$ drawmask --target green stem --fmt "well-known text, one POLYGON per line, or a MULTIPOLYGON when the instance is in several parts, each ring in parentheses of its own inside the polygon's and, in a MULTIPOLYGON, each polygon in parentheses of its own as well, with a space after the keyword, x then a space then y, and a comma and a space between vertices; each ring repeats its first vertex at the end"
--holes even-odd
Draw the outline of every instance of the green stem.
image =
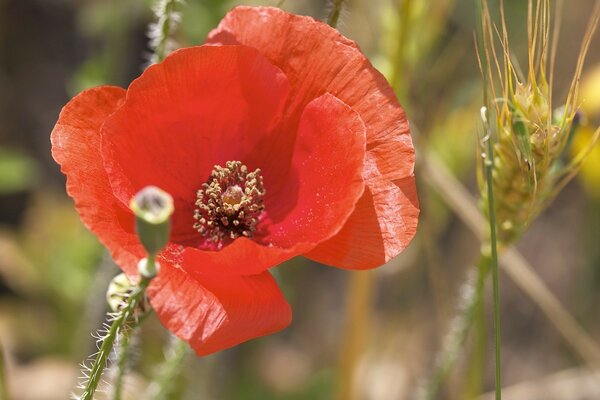
POLYGON ((154 38, 155 42, 153 42, 155 51, 152 61, 154 63, 162 61, 168 54, 168 42, 175 27, 177 21, 174 17, 175 13, 175 5, 180 0, 158 0, 157 3, 156 15, 158 19, 156 23, 157 25, 155 33, 151 34, 154 38))
POLYGON ((467 381, 464 399, 469 400, 476 399, 482 391, 483 376, 484 372, 487 338, 486 326, 485 297, 485 282, 489 274, 491 261, 489 256, 482 254, 479 266, 479 276, 482 277, 476 288, 476 295, 478 299, 474 307, 473 338, 472 352, 468 362, 467 381))
POLYGON ((399 7, 398 12, 400 16, 400 23, 398 35, 397 46, 394 56, 393 63, 394 66, 390 80, 390 84, 395 91, 403 95, 407 92, 408 89, 406 83, 409 81, 405 75, 406 54, 405 53, 409 30, 410 18, 412 6, 412 0, 404 0, 399 7))
MULTIPOLYGON (((497 240, 496 235, 496 213, 493 186, 493 171, 494 161, 492 131, 488 123, 487 108, 481 110, 485 132, 487 139, 487 153, 484 161, 487 185, 488 205, 488 215, 490 230, 491 264, 493 287, 494 338, 495 348, 495 396, 496 400, 501 400, 501 351, 500 328, 499 295, 498 270, 497 240)), ((487 59, 485 50, 484 25, 483 21, 484 17, 482 5, 482 0, 476 1, 478 10, 478 31, 477 35, 478 39, 479 53, 481 58, 484 96, 484 104, 486 107, 491 104, 490 99, 489 88, 491 84, 489 77, 486 73, 489 67, 490 60, 487 59)))
POLYGON ((144 398, 155 400, 159 400, 174 399, 176 394, 177 390, 178 377, 181 371, 185 360, 188 353, 189 347, 186 342, 172 335, 168 350, 166 352, 166 357, 164 362, 159 369, 158 375, 148 389, 144 398))
POLYGON ((487 143, 488 147, 485 162, 486 177, 488 193, 488 215, 490 227, 491 265, 493 285, 493 302, 494 324, 495 362, 495 396, 496 400, 501 400, 501 349, 500 326, 499 295, 498 260, 497 249, 496 226, 496 217, 493 184, 493 161, 494 163, 492 140, 488 130, 488 136, 487 143))
POLYGON ((419 399, 430 400, 434 400, 439 398, 438 394, 443 384, 456 362, 460 354, 462 347, 465 342, 478 310, 483 299, 485 281, 488 275, 490 262, 488 257, 482 255, 475 272, 476 276, 470 276, 468 280, 464 283, 460 291, 461 298, 461 302, 458 313, 450 323, 450 329, 444 340, 444 347, 437 359, 434 371, 429 380, 425 385, 418 397, 419 399))
POLYGON ((346 0, 332 0, 331 5, 332 8, 330 12, 327 20, 328 24, 334 28, 337 26, 343 5, 343 4, 346 0))
MULTIPOLYGON (((85 386, 84 391, 80 399, 83 400, 92 400, 95 392, 101 379, 102 374, 106 366, 108 358, 113 348, 115 341, 121 330, 129 318, 132 317, 135 310, 142 300, 146 289, 152 278, 145 277, 141 277, 140 281, 128 298, 123 308, 118 312, 114 318, 106 336, 102 339, 102 343, 90 370, 89 377, 85 386)), ((148 257, 148 263, 155 263, 154 258, 148 257)))
POLYGON ((126 373, 128 361, 130 353, 130 346, 132 338, 134 332, 133 330, 129 332, 124 332, 121 336, 121 341, 118 347, 118 355, 116 375, 114 382, 113 396, 113 400, 122 400, 122 395, 124 379, 126 373))

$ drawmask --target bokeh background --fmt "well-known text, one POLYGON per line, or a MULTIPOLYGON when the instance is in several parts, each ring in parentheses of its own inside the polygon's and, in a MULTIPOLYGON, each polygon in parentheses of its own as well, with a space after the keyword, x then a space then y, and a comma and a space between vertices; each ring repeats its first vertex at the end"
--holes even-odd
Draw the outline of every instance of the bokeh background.
MULTIPOLYGON (((438 188, 420 174, 421 161, 434 156, 477 198, 478 118, 482 95, 473 39, 476 17, 473 0, 348 0, 338 28, 359 45, 392 84, 411 121, 417 146, 417 174, 422 211, 418 235, 409 248, 386 266, 371 272, 345 272, 297 258, 274 270, 295 313, 292 325, 287 330, 202 359, 190 355, 186 361, 181 389, 169 399, 297 400, 412 399, 431 372, 461 295, 460 288, 480 251, 479 241, 438 193, 438 188)), ((67 398, 79 374, 78 364, 94 351, 93 333, 104 319, 106 286, 118 270, 96 239, 82 226, 64 189, 65 180, 51 157, 49 136, 62 106, 79 91, 102 83, 125 86, 141 72, 149 59, 147 28, 153 17, 150 0, 0 0, 0 341, 12 400, 50 400, 67 398)), ((549 288, 592 337, 600 339, 600 149, 595 149, 581 176, 574 180, 533 225, 517 246, 549 288)), ((600 375, 594 375, 535 304, 512 280, 501 274, 501 296, 504 384, 513 387, 509 399, 583 400, 600 398, 600 375)), ((555 81, 555 99, 563 99, 572 77, 581 40, 594 0, 573 0, 564 10, 555 81)), ((236 4, 276 5, 277 1, 188 0, 175 38, 181 46, 200 44, 227 11, 236 4)), ((128 398, 136 399, 151 378, 170 338, 154 317, 148 318, 137 341, 132 372, 127 379, 128 398)), ((600 40, 593 40, 585 71, 581 104, 591 128, 600 124, 600 40)), ((505 0, 508 25, 515 53, 522 61, 526 51, 525 0, 505 0)), ((473 337, 468 339, 456 368, 438 398, 462 400, 468 378, 473 337)), ((281 8, 323 20, 329 11, 325 0, 285 0, 281 8)), ((490 340, 488 363, 474 369, 482 373, 485 392, 493 387, 490 340)), ((587 141, 591 129, 581 128, 574 145, 587 141)))

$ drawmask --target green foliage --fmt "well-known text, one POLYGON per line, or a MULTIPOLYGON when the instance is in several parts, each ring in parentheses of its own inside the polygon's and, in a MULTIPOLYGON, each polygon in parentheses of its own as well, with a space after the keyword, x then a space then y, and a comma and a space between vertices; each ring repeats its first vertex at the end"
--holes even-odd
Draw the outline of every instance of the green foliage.
POLYGON ((261 380, 249 373, 242 376, 236 380, 236 385, 232 386, 230 394, 226 397, 238 400, 304 400, 308 399, 315 400, 331 400, 334 396, 334 373, 330 370, 322 370, 320 371, 313 371, 310 381, 303 387, 293 392, 278 392, 266 386, 261 380))
POLYGON ((38 182, 39 176, 39 167, 37 161, 23 152, 0 147, 0 195, 25 191, 30 189, 38 182))

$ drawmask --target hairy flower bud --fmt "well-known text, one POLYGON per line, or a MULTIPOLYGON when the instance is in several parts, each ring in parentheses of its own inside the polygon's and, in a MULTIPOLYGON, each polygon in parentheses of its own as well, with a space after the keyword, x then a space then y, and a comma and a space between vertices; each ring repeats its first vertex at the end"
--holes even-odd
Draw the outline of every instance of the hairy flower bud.
MULTIPOLYGON (((120 273, 113 278, 109 284, 106 294, 107 303, 111 312, 116 313, 122 312, 123 308, 127 306, 131 296, 134 295, 134 291, 138 288, 138 284, 131 280, 129 278, 125 273, 120 273)), ((145 296, 142 296, 133 309, 133 314, 128 317, 134 320, 137 320, 149 311, 150 307, 145 296)))
POLYGON ((134 283, 130 281, 126 274, 120 273, 112 279, 109 285, 106 295, 106 299, 108 304, 111 311, 116 312, 120 310, 125 304, 135 285, 134 283))

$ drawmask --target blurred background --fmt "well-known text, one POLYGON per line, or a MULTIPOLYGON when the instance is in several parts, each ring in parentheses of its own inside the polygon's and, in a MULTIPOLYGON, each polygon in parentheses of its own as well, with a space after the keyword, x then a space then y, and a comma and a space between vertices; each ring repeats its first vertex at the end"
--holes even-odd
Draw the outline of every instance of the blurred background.
MULTIPOLYGON (((433 156, 477 198, 478 117, 482 94, 473 41, 476 16, 472 0, 348 0, 337 29, 357 43, 392 84, 411 121, 418 150, 417 175, 422 211, 417 238, 404 253, 377 271, 349 273, 296 258, 275 271, 295 314, 292 326, 281 332, 202 359, 189 355, 184 368, 182 390, 168 398, 177 399, 291 400, 414 399, 419 386, 431 373, 461 296, 460 287, 479 256, 480 242, 446 203, 433 182, 422 179, 419 162, 433 156)), ((79 374, 79 363, 96 350, 90 333, 100 327, 105 311, 104 295, 109 281, 118 271, 95 238, 82 225, 64 188, 65 180, 51 157, 49 136, 62 106, 78 92, 101 83, 126 86, 142 71, 149 58, 147 27, 153 18, 150 0, 0 0, 0 341, 12 400, 50 400, 67 398, 79 374)), ((592 338, 600 339, 600 148, 595 147, 580 176, 569 184, 520 241, 518 248, 552 292, 592 338)), ((511 278, 501 274, 501 300, 504 377, 510 399, 600 399, 600 375, 594 374, 530 297, 511 278)), ((565 97, 594 0, 576 0, 564 9, 555 80, 556 105, 565 97)), ((277 5, 278 1, 187 0, 175 39, 182 46, 201 44, 225 13, 236 4, 277 5)), ((169 336, 153 316, 146 321, 136 346, 133 372, 127 376, 128 398, 134 399, 153 376, 169 336)), ((582 147, 600 121, 600 37, 593 41, 584 72, 581 105, 588 122, 578 133, 574 145, 582 147)), ((492 343, 488 342, 488 363, 474 368, 469 359, 474 338, 468 339, 453 371, 437 398, 463 400, 470 374, 481 373, 484 392, 493 388, 492 343)), ((505 0, 508 26, 514 51, 523 61, 526 54, 526 1, 505 0)), ((325 0, 286 0, 280 6, 288 11, 323 19, 329 14, 325 0)))

